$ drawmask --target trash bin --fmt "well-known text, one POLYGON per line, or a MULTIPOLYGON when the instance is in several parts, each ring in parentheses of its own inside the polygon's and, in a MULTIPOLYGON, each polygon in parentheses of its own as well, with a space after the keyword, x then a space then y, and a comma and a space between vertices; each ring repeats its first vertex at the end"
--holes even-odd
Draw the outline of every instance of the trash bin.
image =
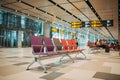
POLYGON ((108 53, 110 52, 110 50, 109 46, 106 46, 105 48, 105 52, 108 53))

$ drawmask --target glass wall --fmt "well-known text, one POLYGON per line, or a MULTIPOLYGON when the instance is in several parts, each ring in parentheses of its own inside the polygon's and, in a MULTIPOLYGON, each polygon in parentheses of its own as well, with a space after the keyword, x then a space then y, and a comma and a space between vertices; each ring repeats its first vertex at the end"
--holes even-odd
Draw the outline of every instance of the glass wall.
POLYGON ((17 37, 18 33, 16 30, 9 30, 4 29, 0 30, 1 35, 5 35, 0 37, 2 39, 0 41, 1 45, 0 43, 1 46, 10 47, 17 47, 17 43, 18 39, 17 41, 18 37, 17 39, 18 35, 17 37))
POLYGON ((34 20, 36 19, 29 18, 24 15, 20 16, 21 15, 18 15, 8 12, 0 10, 0 46, 3 47, 18 47, 18 43, 20 43, 17 41, 21 41, 22 48, 23 47, 28 47, 32 44, 30 44, 29 36, 32 35, 36 35, 38 36, 43 35, 44 31, 43 33, 44 29, 44 22, 39 20, 34 20), (22 34, 20 35, 19 36, 18 32, 21 31, 23 32, 19 34, 22 34), (20 39, 22 40, 18 40, 18 39, 21 35, 21 37, 20 39))
POLYGON ((65 39, 72 39, 73 38, 75 33, 74 29, 71 28, 67 26, 63 25, 56 24, 52 24, 50 25, 51 29, 50 27, 51 31, 50 30, 51 37, 61 38, 60 39, 62 38, 65 39), (54 29, 54 30, 53 31, 53 29, 54 29), (56 32, 56 30, 57 30, 57 31, 56 32))
POLYGON ((71 25, 67 26, 63 25, 58 24, 60 25, 56 24, 51 24, 50 26, 51 28, 51 33, 50 31, 51 37, 61 38, 68 39, 74 39, 72 38, 76 39, 77 37, 78 41, 78 45, 81 46, 86 46, 86 42, 89 40, 92 42, 96 42, 97 39, 101 38, 101 35, 99 34, 94 30, 90 28, 71 28, 71 25), (52 29, 53 27, 54 29, 53 31, 52 29))

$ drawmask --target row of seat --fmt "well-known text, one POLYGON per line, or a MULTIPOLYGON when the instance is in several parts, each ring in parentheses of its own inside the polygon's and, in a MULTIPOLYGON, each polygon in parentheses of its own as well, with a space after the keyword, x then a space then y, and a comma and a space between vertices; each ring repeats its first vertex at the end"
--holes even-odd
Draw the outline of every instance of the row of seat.
POLYGON ((29 68, 34 62, 38 62, 43 68, 45 73, 47 72, 46 67, 42 64, 40 60, 37 59, 40 57, 41 57, 41 55, 49 56, 54 55, 63 54, 65 55, 62 55, 59 61, 61 61, 65 56, 69 57, 72 61, 73 63, 74 61, 72 57, 71 57, 69 53, 75 53, 75 52, 77 53, 76 56, 80 53, 82 53, 85 57, 86 59, 86 56, 83 52, 84 49, 77 48, 79 47, 76 45, 76 41, 73 39, 67 39, 69 40, 64 39, 52 38, 52 39, 48 37, 43 37, 43 39, 39 39, 41 38, 38 36, 30 36, 30 39, 32 48, 32 52, 34 56, 34 60, 28 65, 27 70, 29 70, 29 68))
POLYGON ((120 44, 117 44, 111 43, 110 42, 109 47, 115 50, 119 50, 120 48, 120 44))

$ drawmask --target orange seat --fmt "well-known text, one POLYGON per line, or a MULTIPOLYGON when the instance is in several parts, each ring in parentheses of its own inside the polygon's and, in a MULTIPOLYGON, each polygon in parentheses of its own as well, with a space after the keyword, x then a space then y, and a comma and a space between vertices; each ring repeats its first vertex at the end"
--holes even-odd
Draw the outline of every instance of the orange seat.
POLYGON ((69 50, 69 45, 68 47, 67 43, 65 39, 61 39, 61 42, 63 46, 63 50, 69 50))
POLYGON ((54 46, 55 44, 57 52, 61 54, 61 53, 65 53, 64 54, 60 59, 60 61, 66 56, 70 58, 72 61, 73 63, 74 61, 70 55, 67 53, 69 53, 69 49, 67 43, 65 39, 61 39, 61 43, 60 40, 57 38, 53 38, 54 46))
POLYGON ((73 45, 74 50, 78 49, 78 47, 76 43, 76 40, 73 39, 71 40, 73 45))
POLYGON ((68 44, 69 48, 70 51, 74 51, 74 47, 71 39, 67 39, 69 40, 66 40, 68 44))

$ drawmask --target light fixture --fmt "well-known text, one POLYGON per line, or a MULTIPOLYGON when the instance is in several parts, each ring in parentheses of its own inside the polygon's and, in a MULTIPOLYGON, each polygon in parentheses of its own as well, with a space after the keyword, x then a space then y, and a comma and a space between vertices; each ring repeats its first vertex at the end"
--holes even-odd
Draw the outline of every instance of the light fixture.
POLYGON ((36 9, 36 7, 32 7, 35 9, 36 9))
POLYGON ((17 12, 17 10, 14 11, 17 12))
POLYGON ((23 0, 18 0, 18 2, 21 2, 23 0))
POLYGON ((39 17, 38 18, 39 20, 39 17))
POLYGON ((52 28, 52 32, 58 32, 58 29, 53 27, 52 28))
POLYGON ((60 30, 60 33, 63 34, 66 32, 64 30, 60 30))

